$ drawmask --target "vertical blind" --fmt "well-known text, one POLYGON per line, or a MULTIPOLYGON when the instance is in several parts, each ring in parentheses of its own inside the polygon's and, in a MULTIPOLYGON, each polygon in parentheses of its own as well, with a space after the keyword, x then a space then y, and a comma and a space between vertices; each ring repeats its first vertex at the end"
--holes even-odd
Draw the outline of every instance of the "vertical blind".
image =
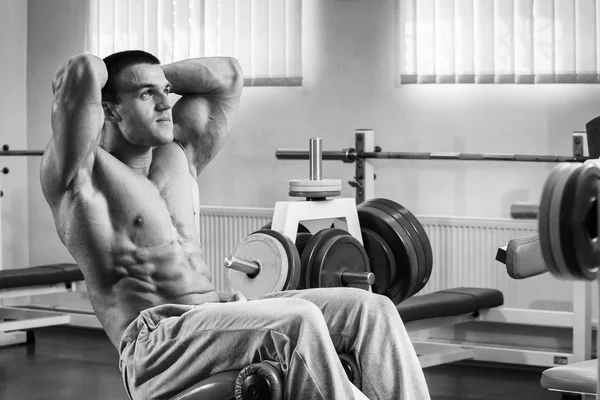
POLYGON ((302 0, 91 0, 89 34, 87 38, 87 52, 103 57, 115 52, 130 49, 139 49, 154 53, 163 64, 191 57, 214 56, 232 56, 238 59, 244 71, 246 86, 297 86, 302 85, 301 28, 302 0))
POLYGON ((592 0, 399 0, 399 62, 401 83, 600 83, 600 1, 592 0))

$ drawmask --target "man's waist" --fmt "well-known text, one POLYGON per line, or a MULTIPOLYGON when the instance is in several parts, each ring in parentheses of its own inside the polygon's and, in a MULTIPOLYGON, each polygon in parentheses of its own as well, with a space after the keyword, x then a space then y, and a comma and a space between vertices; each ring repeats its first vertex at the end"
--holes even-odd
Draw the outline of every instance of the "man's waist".
POLYGON ((153 331, 162 319, 181 316, 186 312, 200 305, 208 303, 216 303, 221 302, 216 291, 212 291, 204 293, 188 293, 169 299, 157 304, 142 309, 136 317, 124 327, 124 329, 120 339, 122 349, 124 342, 136 341, 141 331, 153 331))
POLYGON ((219 298, 218 293, 214 290, 209 291, 201 293, 195 292, 182 294, 175 297, 169 299, 163 303, 157 305, 168 304, 196 305, 203 304, 209 302, 219 302, 219 298))

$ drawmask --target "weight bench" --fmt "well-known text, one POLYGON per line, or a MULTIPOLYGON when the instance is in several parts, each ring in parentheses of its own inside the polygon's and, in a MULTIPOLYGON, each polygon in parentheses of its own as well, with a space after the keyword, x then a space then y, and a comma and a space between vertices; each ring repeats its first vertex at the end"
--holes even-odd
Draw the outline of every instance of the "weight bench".
MULTIPOLYGON (((29 268, 0 270, 0 302, 4 299, 46 294, 75 291, 77 284, 83 280, 83 275, 77 265, 67 263, 37 266, 29 268)), ((0 304, 0 346, 28 342, 32 342, 34 338, 32 329, 43 327, 66 324, 71 321, 69 315, 46 311, 28 310, 22 308, 4 306, 0 304)))
MULTIPOLYGON (((496 307, 502 306, 504 302, 503 295, 499 290, 485 288, 459 287, 458 288, 448 289, 409 298, 396 306, 406 328, 409 333, 479 320, 480 312, 496 307)), ((474 358, 474 351, 467 347, 438 345, 418 340, 412 340, 422 368, 425 368, 442 364, 474 358)))
MULTIPOLYGON (((597 390, 598 374, 598 360, 594 359, 575 362, 565 365, 549 368, 542 373, 541 386, 551 391, 569 393, 582 395, 584 399, 594 399, 597 390)), ((496 260, 505 264, 508 275, 514 279, 523 279, 539 275, 548 272, 542 256, 540 241, 538 235, 531 235, 510 240, 507 245, 498 249, 496 260)), ((586 321, 587 336, 585 340, 590 340, 591 330, 590 321, 586 321)), ((590 353, 585 356, 590 358, 590 353)), ((590 342, 588 347, 592 347, 590 342)))

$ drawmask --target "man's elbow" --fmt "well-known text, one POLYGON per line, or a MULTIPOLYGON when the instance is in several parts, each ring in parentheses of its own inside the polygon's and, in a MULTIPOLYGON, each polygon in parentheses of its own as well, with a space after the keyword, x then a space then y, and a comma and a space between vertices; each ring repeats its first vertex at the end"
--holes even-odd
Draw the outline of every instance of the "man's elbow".
POLYGON ((97 82, 102 87, 106 82, 108 77, 108 73, 105 65, 102 59, 90 54, 81 54, 68 59, 66 70, 65 72, 66 76, 72 80, 79 81, 89 81, 91 80, 97 82))
POLYGON ((231 76, 230 81, 232 90, 241 92, 244 82, 244 77, 242 68, 239 62, 236 58, 232 57, 228 57, 227 59, 231 72, 231 76))

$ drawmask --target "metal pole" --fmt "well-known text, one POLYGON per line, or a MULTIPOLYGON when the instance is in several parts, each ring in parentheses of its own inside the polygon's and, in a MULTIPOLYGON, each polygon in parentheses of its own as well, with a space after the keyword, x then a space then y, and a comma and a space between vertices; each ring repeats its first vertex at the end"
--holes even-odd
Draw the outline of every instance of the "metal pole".
POLYGON ((322 180, 322 138, 310 138, 309 143, 309 172, 310 180, 322 180))
MULTIPOLYGON (((362 159, 357 159, 355 166, 355 193, 356 205, 363 203, 365 200, 365 192, 364 188, 365 184, 365 161, 362 159)), ((355 133, 355 141, 356 151, 363 151, 365 144, 365 135, 363 131, 358 131, 358 129, 355 133)))
MULTIPOLYGON (((276 159, 297 160, 309 160, 309 152, 305 150, 285 149, 281 149, 276 151, 276 159)), ((346 160, 348 156, 342 151, 330 151, 326 150, 322 152, 322 160, 335 160, 342 161, 346 160)))
POLYGON ((546 155, 531 155, 515 154, 493 153, 465 153, 443 152, 420 153, 400 152, 365 152, 356 154, 358 158, 389 159, 427 159, 450 160, 487 161, 508 161, 531 162, 583 162, 589 158, 585 157, 546 155))
POLYGON ((375 278, 376 278, 374 274, 370 272, 356 272, 344 271, 341 275, 341 281, 343 285, 356 284, 364 284, 373 285, 375 282, 375 278))
POLYGON ((260 269, 259 265, 256 262, 232 255, 227 255, 224 260, 224 266, 247 274, 249 277, 253 278, 259 273, 260 269))
POLYGON ((9 150, 7 151, 0 151, 0 156, 42 156, 45 152, 40 150, 38 151, 18 150, 9 150))
POLYGON ((539 212, 539 205, 534 203, 516 202, 511 205, 510 212, 511 217, 515 219, 537 219, 539 212))

